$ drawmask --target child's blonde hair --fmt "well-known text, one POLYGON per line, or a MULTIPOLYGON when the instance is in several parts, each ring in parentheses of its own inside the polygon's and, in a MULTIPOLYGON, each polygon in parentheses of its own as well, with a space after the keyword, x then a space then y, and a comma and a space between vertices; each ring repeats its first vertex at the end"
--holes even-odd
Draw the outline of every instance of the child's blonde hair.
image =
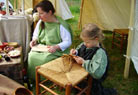
POLYGON ((82 38, 86 37, 92 39, 99 38, 100 43, 104 38, 104 34, 103 34, 101 29, 96 25, 91 23, 87 24, 85 24, 80 35, 81 39, 82 38))

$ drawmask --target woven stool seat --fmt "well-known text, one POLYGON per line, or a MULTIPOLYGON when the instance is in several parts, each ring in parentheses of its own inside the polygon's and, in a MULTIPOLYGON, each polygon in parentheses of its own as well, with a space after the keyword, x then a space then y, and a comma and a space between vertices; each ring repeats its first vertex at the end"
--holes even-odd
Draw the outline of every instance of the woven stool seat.
MULTIPOLYGON (((71 67, 70 71, 66 72, 62 69, 65 69, 65 66, 64 66, 62 57, 61 57, 59 58, 58 58, 50 62, 40 66, 41 67, 37 67, 36 72, 36 87, 37 95, 39 94, 39 86, 43 87, 44 85, 40 82, 39 84, 40 78, 39 80, 40 75, 41 75, 47 79, 60 86, 64 88, 66 88, 69 83, 71 86, 72 87, 76 86, 77 84, 83 80, 88 76, 88 72, 83 68, 81 66, 74 62, 72 65, 72 69, 71 67)), ((49 87, 48 89, 45 85, 44 89, 46 87, 46 90, 49 90, 49 87)), ((53 95, 57 95, 59 94, 55 94, 53 95)), ((69 95, 71 94, 67 94, 65 95, 69 95)))

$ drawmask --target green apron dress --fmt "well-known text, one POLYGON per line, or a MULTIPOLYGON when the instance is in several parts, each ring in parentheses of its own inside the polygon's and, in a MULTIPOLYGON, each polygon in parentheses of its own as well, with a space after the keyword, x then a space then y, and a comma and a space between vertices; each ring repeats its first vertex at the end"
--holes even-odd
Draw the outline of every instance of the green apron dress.
MULTIPOLYGON (((62 42, 62 40, 60 36, 60 24, 62 24, 70 33, 72 38, 72 32, 68 24, 63 20, 59 17, 57 17, 57 18, 59 22, 47 22, 43 23, 45 24, 45 29, 41 30, 43 29, 39 29, 40 31, 39 30, 38 42, 39 44, 50 45, 55 45, 61 42, 62 42)), ((43 52, 30 51, 28 58, 28 70, 27 70, 29 78, 35 80, 35 67, 38 66, 42 65, 61 56, 63 55, 61 54, 68 54, 69 52, 69 48, 67 48, 67 49, 63 51, 57 50, 55 53, 43 52)))

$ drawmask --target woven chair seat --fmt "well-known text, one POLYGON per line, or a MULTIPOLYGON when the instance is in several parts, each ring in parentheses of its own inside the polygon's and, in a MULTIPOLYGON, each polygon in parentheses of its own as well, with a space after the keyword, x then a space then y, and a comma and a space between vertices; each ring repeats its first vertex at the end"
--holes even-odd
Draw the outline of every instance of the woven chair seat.
MULTIPOLYGON (((38 70, 39 73, 43 76, 54 82, 59 85, 63 87, 67 86, 66 85, 66 84, 71 83, 72 85, 73 86, 74 86, 84 79, 87 75, 88 77, 88 72, 86 72, 84 68, 83 68, 79 65, 77 63, 73 63, 72 66, 73 67, 69 70, 71 71, 65 72, 64 68, 65 70, 65 67, 63 63, 62 65, 63 61, 62 58, 63 57, 59 58, 50 62, 40 66, 40 68, 38 70)), ((66 69, 68 69, 67 67, 66 69)))
POLYGON ((47 63, 43 65, 36 67, 36 95, 40 95, 49 92, 53 95, 61 95, 59 94, 53 90, 53 89, 55 85, 60 86, 60 88, 65 88, 65 94, 63 95, 71 95, 71 89, 74 88, 78 89, 79 91, 78 95, 81 95, 85 93, 86 95, 90 95, 90 93, 92 85, 92 78, 88 73, 81 65, 77 64, 72 55, 65 55, 61 57, 47 63), (78 85, 78 84, 87 79, 86 84, 87 85, 83 88, 80 88, 78 85), (51 81, 53 85, 49 86, 47 85, 48 81, 51 81), (41 76, 45 77, 46 79, 42 81, 40 79, 41 76), (41 88, 45 89, 42 91, 39 89, 41 88))

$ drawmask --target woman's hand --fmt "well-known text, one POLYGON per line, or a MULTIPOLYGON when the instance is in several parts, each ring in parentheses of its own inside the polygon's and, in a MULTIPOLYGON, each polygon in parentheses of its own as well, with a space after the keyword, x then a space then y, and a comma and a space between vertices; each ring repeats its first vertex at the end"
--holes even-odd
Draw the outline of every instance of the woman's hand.
POLYGON ((50 49, 48 50, 51 54, 52 53, 56 52, 56 50, 60 50, 60 47, 57 45, 53 45, 55 46, 46 46, 50 49))
POLYGON ((82 65, 84 63, 84 59, 83 58, 78 56, 74 56, 73 58, 75 59, 78 64, 82 65))
POLYGON ((76 49, 71 49, 70 52, 71 55, 76 55, 76 49))
POLYGON ((33 40, 30 42, 30 46, 31 48, 37 44, 37 40, 33 40))

